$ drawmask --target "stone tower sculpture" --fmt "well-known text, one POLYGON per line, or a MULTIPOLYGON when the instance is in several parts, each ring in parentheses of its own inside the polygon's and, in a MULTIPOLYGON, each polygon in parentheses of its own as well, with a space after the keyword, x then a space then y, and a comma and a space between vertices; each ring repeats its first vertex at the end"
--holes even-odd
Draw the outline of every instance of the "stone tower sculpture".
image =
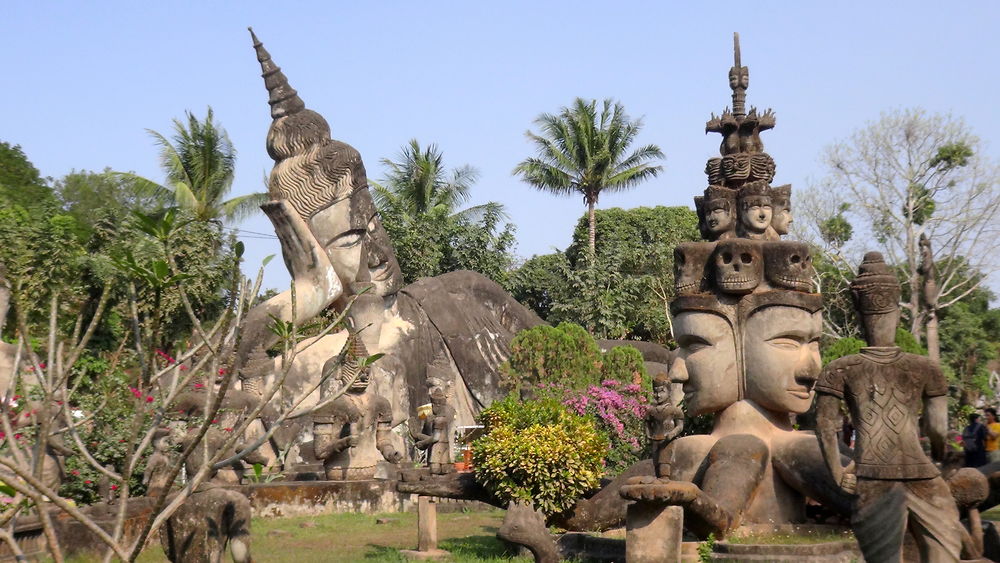
POLYGON ((664 509, 671 505, 683 508, 683 525, 697 535, 721 537, 744 523, 791 523, 804 521, 805 496, 844 510, 850 501, 826 473, 814 435, 793 429, 790 417, 808 411, 813 399, 813 385, 820 372, 821 297, 813 287, 814 270, 807 244, 780 240, 790 221, 791 186, 770 187, 775 171, 774 161, 763 149, 760 133, 775 126, 774 114, 769 110, 761 113, 744 105, 750 71, 741 64, 738 36, 735 41, 735 63, 729 74, 734 106, 709 120, 705 130, 722 134, 721 156, 709 159, 706 169, 710 186, 695 201, 705 242, 680 243, 675 250, 676 297, 670 305, 679 350, 670 370, 671 381, 683 384, 686 415, 715 414, 712 434, 683 437, 673 441, 657 459, 657 477, 637 477, 621 488, 622 497, 637 501, 628 512, 639 537, 629 541, 629 552, 635 561, 669 559, 663 538, 679 538, 679 512, 664 509))

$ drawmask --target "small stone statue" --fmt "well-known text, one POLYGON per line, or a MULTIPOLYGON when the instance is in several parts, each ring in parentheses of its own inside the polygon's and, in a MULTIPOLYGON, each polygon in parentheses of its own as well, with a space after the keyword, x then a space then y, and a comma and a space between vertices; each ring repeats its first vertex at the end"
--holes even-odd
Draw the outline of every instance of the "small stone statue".
MULTIPOLYGON (((102 473, 98 483, 98 495, 100 502, 104 502, 109 506, 113 504, 115 495, 114 494, 115 488, 112 488, 111 478, 106 473, 102 473)), ((105 464, 104 469, 111 472, 115 472, 114 466, 110 464, 105 464)))
POLYGON ((173 460, 170 454, 169 432, 164 432, 154 439, 153 446, 154 450, 147 462, 142 481, 146 488, 146 495, 150 497, 157 497, 170 488, 171 483, 167 481, 173 460))
POLYGON ((747 183, 738 191, 740 216, 739 231, 741 236, 752 239, 761 240, 779 240, 778 236, 772 227, 773 207, 769 188, 766 182, 761 180, 747 183))
POLYGON ((681 409, 673 405, 671 401, 670 378, 666 373, 660 372, 653 379, 653 387, 654 405, 649 408, 645 417, 646 434, 651 446, 653 463, 657 478, 670 478, 670 461, 667 455, 666 446, 683 432, 684 425, 684 414, 681 409))
POLYGON ((454 434, 454 428, 455 410, 448 403, 448 395, 442 386, 433 386, 430 392, 432 410, 431 414, 424 419, 422 427, 419 432, 411 432, 412 437, 417 440, 415 445, 417 449, 428 451, 428 464, 432 475, 444 475, 454 471, 453 449, 452 438, 454 434))
MULTIPOLYGON (((337 379, 341 387, 348 385, 346 392, 327 405, 317 409, 313 417, 314 452, 317 459, 323 459, 327 478, 333 480, 364 480, 374 478, 379 457, 396 464, 402 457, 391 442, 392 422, 391 407, 388 401, 369 388, 370 378, 370 368, 360 363, 367 355, 364 345, 359 338, 352 335, 345 346, 350 346, 340 366, 337 379)), ((327 362, 323 371, 333 369, 331 362, 339 363, 342 359, 338 356, 327 362)))
POLYGON ((824 460, 834 478, 847 492, 856 494, 852 509, 852 525, 866 562, 902 562, 904 535, 911 530, 919 548, 921 561, 959 561, 964 532, 954 498, 939 470, 923 452, 918 429, 921 408, 933 458, 943 460, 947 427, 947 383, 938 365, 925 357, 903 352, 893 344, 899 319, 900 286, 895 275, 877 251, 866 254, 851 289, 868 346, 858 354, 843 357, 827 365, 816 384, 819 438, 824 460), (853 463, 846 468, 842 467, 836 434, 841 425, 840 400, 847 403, 857 434, 853 463))
POLYGON ((786 235, 789 233, 790 225, 793 221, 791 206, 791 185, 784 185, 771 188, 771 199, 773 210, 771 222, 771 226, 777 235, 786 235))

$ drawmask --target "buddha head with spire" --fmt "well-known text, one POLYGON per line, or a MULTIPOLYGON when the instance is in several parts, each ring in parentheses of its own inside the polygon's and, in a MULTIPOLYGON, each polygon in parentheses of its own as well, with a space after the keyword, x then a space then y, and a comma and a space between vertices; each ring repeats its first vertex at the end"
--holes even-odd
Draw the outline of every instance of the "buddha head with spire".
POLYGON ((272 121, 267 137, 267 152, 276 163, 269 177, 268 192, 273 199, 286 200, 306 222, 317 239, 324 247, 344 287, 349 289, 373 284, 375 294, 384 297, 394 295, 403 285, 402 274, 397 262, 391 242, 381 223, 369 191, 365 168, 360 153, 348 144, 332 139, 330 126, 320 114, 307 108, 251 29, 251 35, 269 97, 272 121))

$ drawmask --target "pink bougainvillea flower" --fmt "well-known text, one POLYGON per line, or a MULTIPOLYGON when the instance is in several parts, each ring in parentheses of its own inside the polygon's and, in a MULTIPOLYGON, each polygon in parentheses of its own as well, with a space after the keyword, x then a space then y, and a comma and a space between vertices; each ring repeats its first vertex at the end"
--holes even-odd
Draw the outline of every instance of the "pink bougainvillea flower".
POLYGON ((196 383, 192 386, 196 389, 199 389, 204 387, 204 384, 200 383, 196 383))
POLYGON ((80 475, 80 471, 75 469, 71 471, 72 476, 73 475, 76 476, 80 475))
POLYGON ((113 491, 117 491, 119 487, 117 486, 119 485, 111 485, 110 489, 113 491))
POLYGON ((221 375, 227 374, 226 373, 226 369, 224 368, 219 368, 218 370, 218 374, 221 375))
POLYGON ((214 419, 210 422, 213 424, 215 424, 219 423, 219 420, 218 419, 214 419))
POLYGON ((147 404, 148 403, 152 403, 154 401, 154 397, 150 396, 147 396, 145 400, 147 404))
POLYGON ((230 427, 228 428, 224 428, 224 431, 228 432, 232 432, 233 430, 234 429, 230 427))
POLYGON ((90 480, 85 480, 84 483, 87 484, 92 484, 92 481, 90 480))
POLYGON ((133 395, 137 398, 141 398, 141 393, 137 388, 133 387, 129 387, 129 389, 133 395))

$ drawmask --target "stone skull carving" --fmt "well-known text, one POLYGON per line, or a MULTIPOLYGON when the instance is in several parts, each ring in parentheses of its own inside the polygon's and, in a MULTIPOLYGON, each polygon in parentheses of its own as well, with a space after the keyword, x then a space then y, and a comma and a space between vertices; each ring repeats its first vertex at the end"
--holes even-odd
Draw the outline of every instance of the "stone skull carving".
POLYGON ((812 291, 813 286, 812 279, 815 274, 808 245, 800 242, 770 242, 763 245, 766 277, 772 286, 787 289, 806 292, 812 291))
POLYGON ((716 243, 694 242, 677 244, 674 251, 674 278, 676 294, 681 295, 699 293, 705 291, 704 282, 708 263, 716 243))
POLYGON ((720 290, 727 293, 745 294, 753 291, 760 283, 763 272, 763 260, 761 246, 759 242, 747 239, 730 239, 719 242, 715 254, 716 283, 720 290))

